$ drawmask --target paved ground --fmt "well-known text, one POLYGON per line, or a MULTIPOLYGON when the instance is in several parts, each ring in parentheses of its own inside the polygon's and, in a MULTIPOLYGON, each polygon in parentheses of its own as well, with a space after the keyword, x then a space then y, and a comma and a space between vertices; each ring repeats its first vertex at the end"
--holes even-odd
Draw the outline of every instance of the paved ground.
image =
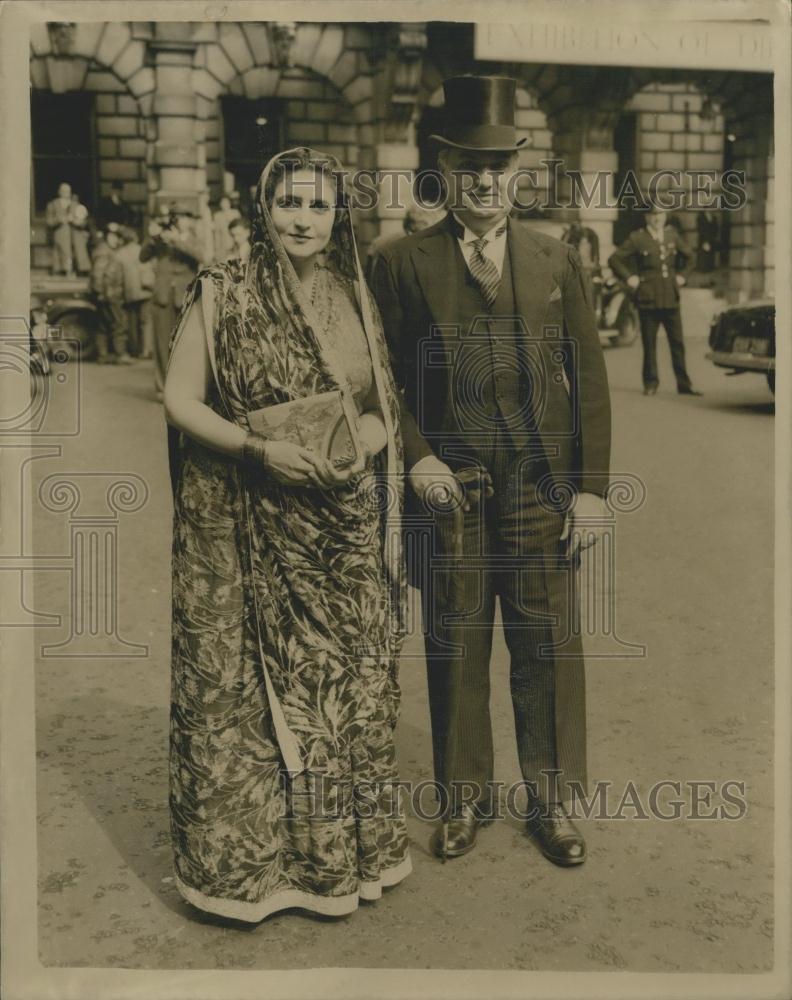
MULTIPOLYGON (((689 780, 745 781, 748 813, 741 821, 632 819, 594 819, 583 822, 591 856, 580 870, 560 870, 545 862, 526 840, 516 819, 486 829, 474 854, 442 867, 426 853, 429 826, 411 817, 414 874, 380 900, 337 922, 290 912, 245 929, 202 917, 180 901, 171 880, 166 791, 170 511, 161 408, 151 399, 148 362, 128 370, 85 367, 84 432, 67 444, 64 460, 34 462, 37 481, 54 471, 97 470, 138 473, 149 485, 150 496, 142 511, 121 515, 119 622, 124 638, 150 646, 142 659, 44 659, 38 665, 40 951, 43 964, 167 968, 286 968, 308 966, 737 972, 766 971, 772 962, 772 638, 772 551, 771 498, 773 406, 764 381, 751 375, 729 380, 704 361, 703 337, 689 339, 690 368, 703 400, 672 395, 667 353, 663 344, 663 387, 654 399, 639 393, 639 347, 607 351, 615 414, 615 469, 641 477, 648 489, 644 506, 618 520, 617 628, 622 639, 646 645, 646 659, 593 660, 588 668, 591 778, 613 782, 611 813, 631 780, 645 803, 652 785, 663 779, 680 780, 689 812, 689 780)), ((424 677, 415 636, 403 666, 404 703, 399 738, 403 776, 413 780, 429 777, 430 751, 424 677)), ((518 778, 502 642, 498 643, 494 665, 497 777, 508 783, 518 778)), ((68 546, 67 518, 39 510, 35 531, 38 552, 65 552, 68 546)), ((40 610, 67 612, 63 573, 46 571, 38 576, 35 603, 40 610)), ((41 641, 57 641, 64 630, 40 630, 41 641)), ((57 397, 47 422, 65 419, 57 397)))

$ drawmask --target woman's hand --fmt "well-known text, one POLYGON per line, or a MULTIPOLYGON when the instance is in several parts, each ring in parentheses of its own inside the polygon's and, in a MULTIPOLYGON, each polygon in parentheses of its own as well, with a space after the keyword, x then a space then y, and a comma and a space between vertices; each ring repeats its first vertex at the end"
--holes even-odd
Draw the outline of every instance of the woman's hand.
POLYGON ((342 468, 336 468, 329 460, 313 455, 317 477, 322 488, 335 488, 346 484, 351 478, 364 470, 368 460, 369 454, 365 445, 361 448, 361 452, 353 464, 342 468))
POLYGON ((245 442, 244 457, 250 466, 266 470, 277 482, 286 485, 309 485, 322 486, 317 467, 317 459, 313 452, 308 449, 290 442, 269 440, 257 435, 249 435, 245 442))

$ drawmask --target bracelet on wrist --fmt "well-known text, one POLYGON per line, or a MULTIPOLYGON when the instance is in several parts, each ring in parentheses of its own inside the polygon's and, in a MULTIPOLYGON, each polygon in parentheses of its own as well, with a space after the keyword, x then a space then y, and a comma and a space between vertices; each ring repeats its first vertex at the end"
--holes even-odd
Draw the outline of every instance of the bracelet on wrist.
POLYGON ((260 435, 252 433, 248 433, 243 444, 242 454, 243 462, 248 466, 252 468, 259 469, 266 467, 268 463, 267 458, 267 439, 260 435))

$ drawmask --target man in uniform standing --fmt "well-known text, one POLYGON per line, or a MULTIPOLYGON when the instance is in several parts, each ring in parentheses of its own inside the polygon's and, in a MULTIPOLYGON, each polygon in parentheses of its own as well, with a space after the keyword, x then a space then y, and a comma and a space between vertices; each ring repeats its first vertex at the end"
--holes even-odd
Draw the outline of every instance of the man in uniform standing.
POLYGON ((666 223, 667 211, 653 203, 647 211, 645 226, 633 232, 610 257, 609 264, 614 273, 636 291, 643 348, 643 395, 655 395, 659 384, 656 349, 658 328, 662 324, 667 334, 678 393, 688 395, 703 395, 692 387, 686 367, 679 290, 685 283, 693 264, 692 252, 679 232, 666 223))

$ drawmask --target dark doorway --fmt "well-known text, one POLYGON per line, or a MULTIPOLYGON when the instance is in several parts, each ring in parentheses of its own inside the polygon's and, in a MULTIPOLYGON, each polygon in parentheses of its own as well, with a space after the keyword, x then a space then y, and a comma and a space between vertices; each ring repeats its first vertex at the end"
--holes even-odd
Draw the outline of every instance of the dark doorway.
MULTIPOLYGON (((636 191, 639 177, 638 164, 638 134, 636 113, 624 113, 619 118, 614 129, 614 148, 617 154, 617 164, 614 182, 614 194, 618 193, 630 177, 628 190, 636 191)), ((616 246, 620 245, 632 231, 641 226, 643 221, 643 214, 629 203, 629 199, 626 205, 618 207, 618 215, 613 228, 613 241, 616 246)))
POLYGON ((79 92, 57 94, 34 89, 31 93, 32 184, 33 209, 36 214, 43 212, 48 202, 56 197, 60 183, 68 183, 93 215, 97 207, 97 195, 94 126, 94 94, 79 92))
POLYGON ((284 148, 285 125, 283 103, 275 99, 251 99, 234 96, 225 96, 220 99, 223 128, 223 169, 234 176, 234 189, 239 192, 241 208, 249 211, 252 204, 251 188, 255 188, 264 165, 271 157, 284 148))

